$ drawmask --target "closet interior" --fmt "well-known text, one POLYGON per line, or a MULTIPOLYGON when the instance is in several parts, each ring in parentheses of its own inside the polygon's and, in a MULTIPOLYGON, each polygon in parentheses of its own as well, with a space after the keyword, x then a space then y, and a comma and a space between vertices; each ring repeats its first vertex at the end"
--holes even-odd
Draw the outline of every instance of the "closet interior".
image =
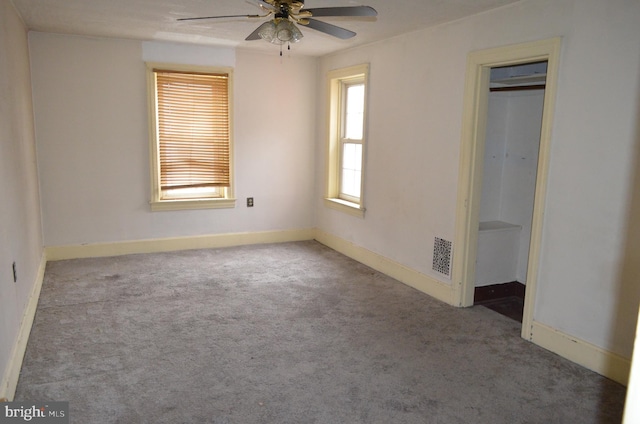
POLYGON ((547 65, 547 61, 491 68, 484 156, 484 162, 479 220, 476 266, 475 297, 474 303, 482 304, 521 321, 527 273, 530 240, 538 162, 547 65))

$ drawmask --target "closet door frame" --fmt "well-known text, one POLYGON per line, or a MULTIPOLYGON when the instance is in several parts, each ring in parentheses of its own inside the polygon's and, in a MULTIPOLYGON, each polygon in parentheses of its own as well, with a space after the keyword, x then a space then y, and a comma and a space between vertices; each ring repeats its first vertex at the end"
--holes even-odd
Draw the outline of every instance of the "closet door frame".
POLYGON ((531 341, 534 312, 543 221, 543 215, 548 173, 552 122, 556 92, 558 67, 561 39, 554 38, 534 42, 501 47, 473 52, 468 54, 464 102, 458 194, 456 213, 456 232, 454 246, 458 247, 453 260, 453 299, 455 304, 465 307, 472 306, 474 297, 480 201, 481 196, 488 102, 490 72, 492 67, 509 66, 544 61, 548 62, 537 173, 524 309, 521 336, 531 341))

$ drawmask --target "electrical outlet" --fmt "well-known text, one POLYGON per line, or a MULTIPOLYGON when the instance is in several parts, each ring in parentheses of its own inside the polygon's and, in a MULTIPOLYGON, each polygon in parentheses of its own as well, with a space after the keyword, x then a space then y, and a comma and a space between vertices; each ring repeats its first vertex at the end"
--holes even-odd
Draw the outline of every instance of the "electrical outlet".
POLYGON ((12 265, 13 275, 13 279, 15 284, 17 281, 17 269, 15 261, 14 261, 12 265))
POLYGON ((248 197, 247 200, 247 207, 253 207, 254 205, 254 201, 253 197, 248 197))

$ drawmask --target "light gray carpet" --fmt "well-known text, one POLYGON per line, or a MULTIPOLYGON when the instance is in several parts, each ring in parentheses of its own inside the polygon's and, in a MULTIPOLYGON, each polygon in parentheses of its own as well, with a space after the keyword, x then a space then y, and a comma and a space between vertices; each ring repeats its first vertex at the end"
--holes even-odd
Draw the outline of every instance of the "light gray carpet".
POLYGON ((625 393, 624 387, 520 339, 520 324, 483 307, 460 309, 450 307, 315 242, 304 242, 52 262, 47 265, 42 292, 15 400, 70 400, 71 423, 440 423, 444 424, 467 423, 620 423, 625 393))

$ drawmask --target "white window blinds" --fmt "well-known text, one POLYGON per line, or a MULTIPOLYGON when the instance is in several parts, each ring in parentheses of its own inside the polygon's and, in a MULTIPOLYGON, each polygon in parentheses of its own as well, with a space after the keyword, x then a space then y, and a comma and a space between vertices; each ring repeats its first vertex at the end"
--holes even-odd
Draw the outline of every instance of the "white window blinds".
POLYGON ((228 74, 207 74, 156 70, 157 126, 161 190, 208 187, 230 187, 230 139, 228 74))

